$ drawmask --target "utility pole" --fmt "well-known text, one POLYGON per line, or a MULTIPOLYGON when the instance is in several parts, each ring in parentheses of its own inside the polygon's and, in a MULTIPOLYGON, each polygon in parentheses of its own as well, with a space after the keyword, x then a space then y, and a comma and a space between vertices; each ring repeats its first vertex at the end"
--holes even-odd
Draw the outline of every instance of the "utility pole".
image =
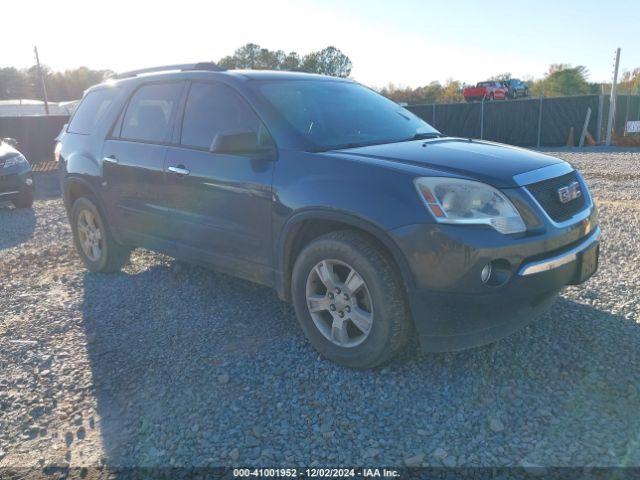
POLYGON ((483 140, 484 138, 484 107, 485 99, 484 96, 481 102, 481 109, 480 128, 480 139, 483 140))
POLYGON ((541 139, 542 119, 543 97, 543 93, 540 94, 538 113, 538 118, 537 139, 537 147, 539 148, 541 145, 541 139))
POLYGON ((611 93, 607 126, 605 146, 611 146, 611 140, 613 127, 613 123, 615 116, 616 101, 617 89, 617 82, 619 66, 620 54, 620 48, 617 48, 616 51, 614 73, 611 93))
POLYGON ((43 72, 40 64, 38 52, 36 45, 34 49, 37 67, 38 73, 42 87, 43 95, 45 110, 46 114, 49 115, 49 109, 48 100, 45 82, 43 72))

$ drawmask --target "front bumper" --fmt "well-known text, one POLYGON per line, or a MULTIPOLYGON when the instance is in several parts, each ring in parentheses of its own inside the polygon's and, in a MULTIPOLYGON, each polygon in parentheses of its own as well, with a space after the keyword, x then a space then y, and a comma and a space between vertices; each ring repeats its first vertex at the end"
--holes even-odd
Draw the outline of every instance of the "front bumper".
POLYGON ((423 351, 453 351, 489 343, 506 336, 530 322, 548 310, 562 287, 581 282, 580 259, 582 252, 598 247, 600 234, 594 206, 587 217, 573 224, 530 235, 505 236, 489 228, 436 224, 410 225, 390 231, 405 257, 413 276, 408 282, 408 298, 414 322, 423 351), (491 285, 481 281, 481 271, 489 262, 500 266, 503 276, 499 284, 491 285))
POLYGON ((11 169, 6 169, 10 171, 8 172, 3 171, 4 169, 0 169, 0 202, 4 202, 11 201, 15 199, 26 191, 29 190, 33 191, 35 187, 33 178, 33 174, 30 168, 27 168, 17 172, 15 172, 11 169))

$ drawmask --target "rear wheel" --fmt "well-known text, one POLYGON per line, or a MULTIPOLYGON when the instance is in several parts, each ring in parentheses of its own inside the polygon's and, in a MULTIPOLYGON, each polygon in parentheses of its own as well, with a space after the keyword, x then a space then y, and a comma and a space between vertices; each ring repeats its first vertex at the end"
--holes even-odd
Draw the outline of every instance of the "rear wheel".
POLYGON ((74 202, 71 212, 71 222, 75 246, 86 268, 93 272, 110 272, 119 271, 129 258, 130 249, 117 243, 110 233, 105 220, 96 205, 93 199, 86 197, 80 197, 74 202))
POLYGON ((297 317, 309 341, 323 356, 337 363, 354 368, 372 368, 387 361, 406 344, 411 325, 403 291, 403 286, 391 259, 380 247, 364 234, 350 231, 340 231, 325 235, 313 241, 299 255, 294 266, 292 280, 292 294, 297 317))

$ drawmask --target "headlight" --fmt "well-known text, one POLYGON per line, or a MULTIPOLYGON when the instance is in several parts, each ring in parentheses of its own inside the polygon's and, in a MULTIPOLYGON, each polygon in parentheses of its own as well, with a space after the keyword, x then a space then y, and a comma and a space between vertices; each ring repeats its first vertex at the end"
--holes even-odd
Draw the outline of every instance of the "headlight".
POLYGON ((4 167, 7 168, 15 165, 19 165, 23 164, 27 162, 24 156, 20 154, 17 155, 9 158, 4 161, 4 167))
POLYGON ((54 161, 58 164, 60 160, 60 156, 62 148, 62 143, 57 141, 54 150, 54 161))
POLYGON ((524 232, 526 227, 519 213, 507 197, 497 189, 481 182, 443 177, 422 177, 414 180, 415 184, 420 196, 433 214, 438 222, 452 224, 486 224, 491 226, 499 232, 505 234, 524 232))

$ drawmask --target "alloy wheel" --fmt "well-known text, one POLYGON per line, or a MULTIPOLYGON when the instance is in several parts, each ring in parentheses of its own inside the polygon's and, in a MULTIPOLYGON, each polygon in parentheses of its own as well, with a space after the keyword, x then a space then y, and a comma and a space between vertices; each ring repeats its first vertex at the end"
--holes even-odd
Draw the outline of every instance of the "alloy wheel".
POLYGON ((354 347, 362 343, 370 334, 374 319, 372 299, 368 288, 362 276, 351 266, 344 262, 337 260, 322 260, 309 273, 306 284, 306 297, 308 310, 315 325, 324 337, 336 345, 348 348, 354 347))
POLYGON ((104 247, 102 230, 93 212, 85 208, 80 211, 77 218, 77 227, 79 242, 83 252, 88 259, 94 262, 99 262, 104 247))

